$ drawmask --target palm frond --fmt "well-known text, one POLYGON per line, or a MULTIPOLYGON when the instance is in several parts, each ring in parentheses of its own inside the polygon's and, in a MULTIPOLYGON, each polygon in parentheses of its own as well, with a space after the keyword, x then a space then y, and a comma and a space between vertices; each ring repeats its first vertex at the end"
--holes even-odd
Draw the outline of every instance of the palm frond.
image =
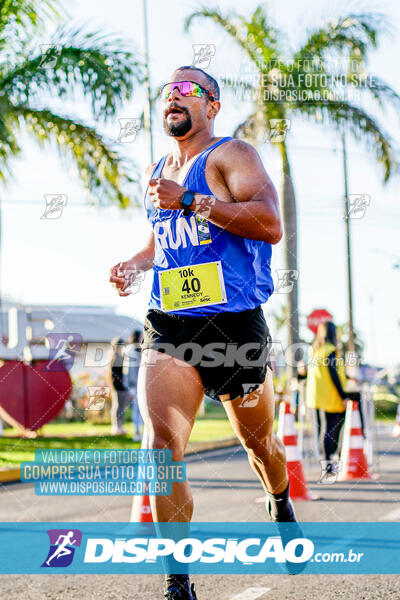
POLYGON ((127 175, 127 170, 132 167, 128 162, 121 159, 111 145, 95 130, 81 123, 54 113, 49 110, 37 110, 25 105, 14 106, 14 111, 11 118, 21 127, 25 125, 27 129, 41 146, 54 145, 62 156, 72 158, 78 170, 79 175, 85 187, 96 202, 100 204, 111 202, 117 203, 121 208, 125 208, 132 204, 128 196, 121 191, 130 183, 132 188, 138 179, 127 175))
MULTIPOLYGON (((188 31, 194 19, 201 18, 208 18, 212 20, 217 24, 223 27, 228 34, 238 43, 256 65, 262 70, 262 64, 271 61, 275 54, 275 50, 271 47, 263 44, 259 45, 261 38, 252 34, 248 37, 248 31, 249 23, 233 14, 233 18, 224 16, 218 8, 212 9, 204 7, 193 13, 186 18, 185 23, 185 30, 188 31)), ((268 37, 265 32, 264 39, 267 44, 268 37)), ((254 29, 256 20, 249 27, 254 29)), ((261 19, 258 15, 257 20, 261 19)))
POLYGON ((43 31, 49 20, 58 20, 65 12, 58 0, 0 0, 0 49, 8 47, 10 39, 13 39, 13 44, 17 47, 21 47, 27 39, 31 38, 35 31, 43 31))
POLYGON ((11 22, 17 26, 27 28, 30 26, 38 27, 43 25, 47 19, 61 16, 62 8, 59 0, 0 0, 0 31, 11 22))
POLYGON ((48 59, 45 51, 28 58, 20 65, 4 75, 0 83, 0 91, 18 104, 23 104, 33 97, 39 97, 44 94, 55 96, 72 98, 78 89, 90 98, 92 111, 95 117, 109 118, 113 116, 123 101, 131 98, 134 80, 141 80, 141 67, 138 59, 134 57, 133 51, 120 40, 113 36, 90 33, 83 33, 82 29, 76 30, 59 30, 51 40, 51 47, 55 50, 52 57, 53 65, 45 64, 48 59))
MULTIPOLYGON (((344 98, 339 97, 338 82, 345 82, 344 88, 347 93, 352 86, 369 93, 380 106, 388 102, 396 108, 400 108, 400 96, 382 79, 365 76, 365 67, 368 51, 376 47, 379 35, 390 29, 386 17, 379 13, 351 13, 344 17, 332 20, 312 33, 290 62, 286 63, 280 59, 278 33, 272 26, 261 4, 248 22, 238 16, 226 17, 217 9, 202 8, 186 18, 186 30, 195 18, 208 18, 223 27, 237 42, 247 54, 260 74, 260 81, 254 88, 254 107, 251 115, 235 129, 234 134, 257 143, 269 129, 270 119, 283 119, 292 113, 300 112, 320 122, 328 122, 341 130, 349 129, 356 138, 365 142, 368 148, 375 152, 377 160, 383 166, 385 182, 397 168, 397 151, 392 140, 375 119, 360 107, 354 106, 344 98), (329 61, 332 56, 339 57, 345 61, 340 71, 334 69, 329 61), (313 76, 310 84, 305 82, 305 76, 313 76), (272 56, 274 65, 264 60, 272 56), (260 53, 264 62, 260 67, 260 53)), ((244 88, 240 81, 233 89, 244 88)))
MULTIPOLYGON (((254 47, 256 53, 263 56, 264 63, 271 61, 276 56, 278 48, 279 33, 270 21, 267 14, 264 6, 260 5, 255 10, 249 22, 243 17, 239 17, 243 28, 247 29, 247 37, 254 47)), ((266 70, 266 64, 262 67, 266 70)))
POLYGON ((0 178, 4 186, 7 182, 9 177, 12 173, 11 167, 10 165, 12 157, 14 157, 22 151, 17 141, 14 128, 10 126, 7 118, 10 114, 12 108, 6 98, 0 98, 0 178))
MULTIPOLYGON (((347 87, 363 92, 368 92, 377 103, 382 108, 386 105, 391 107, 398 112, 400 111, 400 95, 387 83, 379 77, 370 73, 350 73, 346 79, 347 87)), ((343 82, 343 77, 339 75, 339 80, 343 82)))
POLYGON ((318 103, 299 105, 298 110, 322 124, 328 123, 338 130, 343 131, 349 131, 355 139, 366 144, 366 148, 375 154, 377 162, 382 165, 384 173, 384 182, 387 182, 391 175, 399 169, 397 158, 398 152, 393 141, 389 135, 383 131, 379 123, 361 108, 342 101, 328 101, 324 103, 318 103))
POLYGON ((309 59, 317 56, 321 59, 325 58, 327 52, 331 53, 335 50, 341 53, 346 50, 354 53, 355 50, 361 61, 365 60, 368 52, 371 48, 376 48, 377 44, 378 36, 383 33, 384 29, 389 29, 386 17, 380 13, 361 13, 359 14, 351 13, 346 16, 331 20, 310 34, 307 40, 294 56, 294 62, 301 60, 309 59))

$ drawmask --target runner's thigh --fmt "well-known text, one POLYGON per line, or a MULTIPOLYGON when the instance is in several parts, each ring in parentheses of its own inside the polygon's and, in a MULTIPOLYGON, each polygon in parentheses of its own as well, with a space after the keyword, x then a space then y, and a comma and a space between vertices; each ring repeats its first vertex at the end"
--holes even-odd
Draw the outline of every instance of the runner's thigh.
POLYGON ((183 454, 204 394, 202 380, 197 370, 189 364, 178 359, 152 349, 145 349, 143 353, 138 378, 138 396, 140 409, 149 435, 150 446, 154 445, 158 447, 168 447, 179 454, 183 454))
POLYGON ((239 397, 231 401, 224 401, 223 404, 233 427, 240 440, 250 446, 256 445, 270 436, 272 432, 273 425, 275 404, 273 384, 272 372, 268 367, 265 382, 253 392, 245 396, 239 397))

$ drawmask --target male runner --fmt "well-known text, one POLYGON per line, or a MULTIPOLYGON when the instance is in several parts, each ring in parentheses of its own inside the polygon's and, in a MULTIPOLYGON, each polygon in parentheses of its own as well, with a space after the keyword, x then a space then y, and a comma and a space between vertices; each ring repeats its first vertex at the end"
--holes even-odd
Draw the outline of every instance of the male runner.
MULTIPOLYGON (((267 508, 271 518, 277 522, 296 521, 290 500, 284 445, 272 432, 274 412, 274 392, 268 354, 271 339, 261 306, 274 291, 270 269, 271 245, 280 242, 282 230, 277 193, 255 149, 245 142, 227 137, 215 137, 213 132, 214 120, 221 107, 218 82, 201 69, 185 66, 177 69, 162 90, 163 128, 172 139, 172 152, 147 169, 144 176, 146 210, 153 230, 145 247, 130 259, 113 267, 109 278, 122 296, 129 295, 124 271, 154 269, 152 292, 144 325, 143 352, 138 384, 139 404, 149 437, 149 449, 170 448, 174 460, 183 460, 186 446, 204 393, 222 402, 232 425, 248 455, 250 465, 260 479, 268 498, 267 508)), ((151 505, 154 522, 190 522, 193 511, 192 493, 187 481, 173 483, 171 496, 151 496, 151 505)), ((165 598, 169 600, 195 600, 196 595, 187 575, 167 574, 165 598)))

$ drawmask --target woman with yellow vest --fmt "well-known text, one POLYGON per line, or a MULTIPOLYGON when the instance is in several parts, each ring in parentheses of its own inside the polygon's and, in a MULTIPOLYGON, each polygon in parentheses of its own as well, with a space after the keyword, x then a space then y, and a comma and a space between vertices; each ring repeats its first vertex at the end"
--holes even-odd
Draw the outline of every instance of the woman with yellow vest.
POLYGON ((318 421, 320 428, 319 411, 324 411, 326 425, 324 437, 324 451, 326 460, 330 461, 337 450, 339 442, 340 433, 344 422, 346 394, 342 386, 345 386, 346 378, 343 362, 338 356, 336 330, 334 323, 328 322, 319 324, 315 340, 312 345, 310 358, 308 364, 306 395, 306 406, 316 409, 318 421))

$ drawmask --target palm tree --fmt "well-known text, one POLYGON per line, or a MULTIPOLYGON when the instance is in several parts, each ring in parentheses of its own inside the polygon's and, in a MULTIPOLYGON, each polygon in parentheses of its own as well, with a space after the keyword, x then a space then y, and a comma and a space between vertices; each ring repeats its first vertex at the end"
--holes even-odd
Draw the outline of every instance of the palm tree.
POLYGON ((41 145, 55 145, 61 155, 72 159, 77 168, 81 180, 94 202, 114 201, 123 209, 131 203, 123 186, 135 182, 136 174, 127 172, 133 167, 118 154, 112 144, 93 127, 86 124, 72 115, 59 113, 51 108, 51 99, 90 101, 92 116, 97 121, 105 122, 115 115, 122 102, 131 98, 134 81, 141 81, 141 66, 126 43, 114 36, 63 27, 62 22, 67 15, 60 7, 58 0, 0 0, 0 178, 5 184, 11 175, 11 159, 21 154, 22 150, 19 140, 20 134, 27 131, 41 145), (50 22, 59 27, 49 41, 43 35, 50 22))
MULTIPOLYGON (((362 97, 369 97, 381 108, 387 103, 398 109, 400 105, 400 97, 389 85, 377 77, 367 73, 365 67, 368 52, 377 46, 378 34, 387 29, 384 17, 379 14, 350 14, 330 21, 310 33, 304 44, 287 61, 282 50, 287 48, 287 42, 271 23, 263 6, 258 6, 249 20, 237 15, 225 16, 217 9, 204 8, 190 15, 185 22, 186 31, 195 18, 211 19, 225 30, 239 45, 253 66, 256 76, 257 85, 243 81, 237 85, 253 92, 254 110, 236 130, 234 134, 258 145, 268 134, 280 153, 282 168, 281 193, 282 213, 285 231, 284 241, 285 267, 290 271, 297 271, 297 219, 295 193, 286 137, 284 133, 285 124, 297 115, 304 116, 325 127, 329 124, 342 133, 346 130, 372 150, 383 169, 383 178, 385 183, 397 168, 394 148, 390 137, 360 103, 350 101, 340 90, 351 94, 359 92, 362 97), (334 59, 341 60, 345 67, 341 72, 331 68, 334 59), (284 134, 276 136, 279 125, 284 134)), ((296 283, 287 297, 288 331, 288 344, 292 347, 299 342, 298 288, 296 283)))

